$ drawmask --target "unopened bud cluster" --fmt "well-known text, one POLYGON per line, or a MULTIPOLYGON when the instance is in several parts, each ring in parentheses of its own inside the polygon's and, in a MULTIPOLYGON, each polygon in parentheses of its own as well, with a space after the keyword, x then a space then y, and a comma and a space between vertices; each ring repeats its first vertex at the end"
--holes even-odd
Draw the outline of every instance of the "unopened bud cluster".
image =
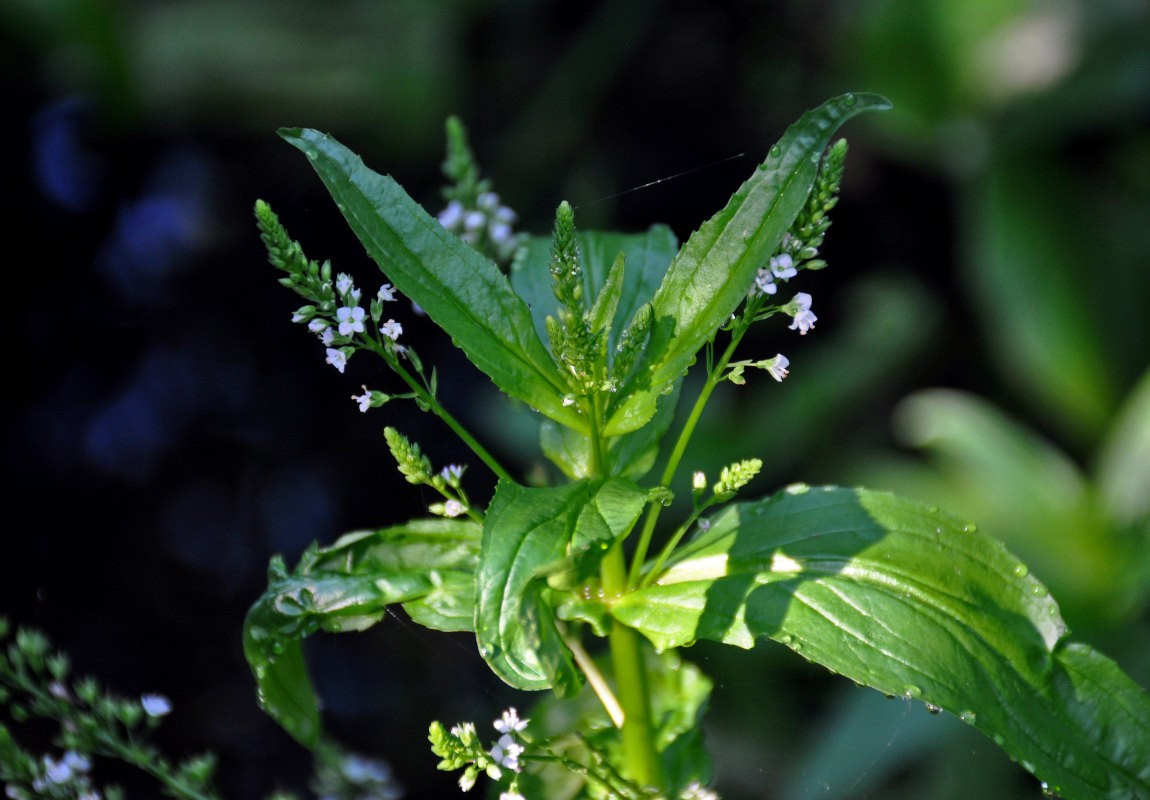
MULTIPOLYGON (((284 227, 266 202, 258 200, 255 206, 255 215, 271 264, 287 273, 279 282, 308 301, 293 313, 292 321, 304 325, 317 336, 326 349, 326 361, 342 373, 351 355, 367 341, 382 344, 388 354, 404 355, 407 350, 396 342, 403 329, 401 324, 392 319, 382 322, 384 303, 397 300, 392 284, 384 284, 371 300, 367 311, 361 306, 362 292, 347 273, 338 273, 333 282, 330 262, 321 264, 306 258, 299 243, 291 239, 284 227), (366 320, 370 314, 373 331, 369 340, 366 320), (373 333, 378 327, 379 336, 373 333)), ((369 405, 382 405, 382 400, 376 398, 369 405)), ((361 411, 366 409, 361 400, 361 411)))

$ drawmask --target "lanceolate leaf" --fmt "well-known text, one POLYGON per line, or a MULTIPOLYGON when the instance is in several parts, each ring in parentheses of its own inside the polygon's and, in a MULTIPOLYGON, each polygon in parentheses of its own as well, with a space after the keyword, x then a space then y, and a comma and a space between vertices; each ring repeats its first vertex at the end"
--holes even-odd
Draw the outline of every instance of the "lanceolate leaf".
POLYGON ((310 547, 295 570, 289 573, 279 557, 270 564, 268 589, 249 611, 244 626, 244 652, 256 678, 261 706, 301 743, 314 747, 319 735, 318 711, 302 655, 299 641, 318 630, 343 631, 366 629, 380 620, 390 604, 401 603, 415 621, 441 631, 471 630, 474 614, 474 578, 482 532, 479 525, 467 520, 421 520, 374 532, 349 533, 328 548, 310 547))
POLYGON ((639 428, 655 411, 654 398, 692 363, 696 354, 744 298, 756 274, 778 250, 783 237, 804 204, 817 175, 819 158, 837 129, 850 118, 864 111, 889 109, 890 103, 879 95, 860 93, 837 97, 804 114, 770 150, 770 154, 723 208, 693 234, 672 262, 654 298, 654 325, 645 356, 634 375, 612 399, 605 434, 616 435, 639 428))
POLYGON ((531 690, 553 688, 561 696, 569 696, 579 689, 582 679, 558 633, 543 577, 558 570, 579 572, 599 559, 612 541, 632 527, 646 501, 646 493, 629 481, 610 479, 593 483, 584 480, 556 488, 532 489, 501 481, 485 517, 482 551, 476 581, 476 633, 480 652, 497 675, 516 688, 531 690))
POLYGON ((1081 645, 1068 643, 1058 608, 1045 589, 999 542, 933 508, 864 490, 791 488, 763 501, 732 506, 715 519, 710 530, 672 562, 650 587, 623 596, 610 609, 615 618, 643 632, 661 649, 705 638, 747 647, 763 636, 779 641, 809 659, 888 694, 914 697, 956 714, 988 735, 1014 758, 1065 798, 1150 798, 1150 698, 1110 660, 1081 645))
POLYGON ((308 129, 281 129, 280 136, 306 154, 351 227, 381 269, 398 290, 420 305, 451 337, 477 367, 488 375, 501 390, 528 403, 549 417, 580 430, 586 426, 584 420, 561 402, 566 391, 557 367, 532 325, 531 312, 496 266, 445 229, 418 205, 390 176, 379 175, 366 167, 361 159, 329 135, 308 129))

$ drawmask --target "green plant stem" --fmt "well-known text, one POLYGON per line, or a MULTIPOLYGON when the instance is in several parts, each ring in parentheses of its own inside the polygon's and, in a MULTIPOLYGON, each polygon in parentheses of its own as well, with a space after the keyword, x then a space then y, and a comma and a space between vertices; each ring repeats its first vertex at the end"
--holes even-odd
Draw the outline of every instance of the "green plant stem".
POLYGON ((488 451, 452 416, 420 382, 398 363, 398 359, 386 353, 382 344, 371 342, 371 349, 381 355, 420 399, 424 401, 432 412, 447 424, 450 429, 474 452, 479 459, 493 471, 498 478, 514 483, 516 481, 488 451))
MULTIPOLYGON (((722 380, 722 376, 741 339, 749 327, 753 314, 745 314, 732 333, 731 340, 718 362, 709 372, 704 385, 683 428, 680 433, 660 479, 660 485, 668 486, 674 477, 692 435, 712 392, 722 380)), ((659 504, 652 504, 648 510, 638 544, 634 554, 628 578, 628 585, 634 588, 637 584, 656 525, 661 508, 659 504)))
MULTIPOLYGON (((621 732, 624 760, 628 777, 644 786, 661 787, 661 770, 654 746, 649 697, 639 635, 635 630, 617 623, 612 625, 609 635, 609 642, 617 689, 617 695, 625 716, 621 732)), ((621 543, 616 543, 603 560, 601 574, 604 591, 611 597, 620 596, 627 588, 626 569, 621 543)))

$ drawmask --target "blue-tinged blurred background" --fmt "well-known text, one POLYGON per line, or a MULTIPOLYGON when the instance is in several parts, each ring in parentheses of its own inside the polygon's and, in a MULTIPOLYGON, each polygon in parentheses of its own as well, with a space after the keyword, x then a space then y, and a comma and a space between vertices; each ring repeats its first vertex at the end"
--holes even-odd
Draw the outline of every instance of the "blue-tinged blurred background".
MULTIPOLYGON (((12 347, 4 422, 4 547, 0 613, 47 630, 79 663, 125 693, 162 691, 175 701, 162 741, 174 754, 216 749, 227 796, 254 797, 278 787, 304 790, 309 766, 303 752, 258 710, 238 640, 243 613, 261 590, 270 554, 295 559, 309 541, 408 518, 433 498, 413 494, 390 462, 380 431, 391 422, 422 443, 439 465, 467 457, 431 418, 396 404, 362 416, 348 396, 389 383, 367 358, 336 374, 311 336, 289 322, 294 297, 276 285, 250 218, 254 199, 267 198, 312 258, 330 259, 371 294, 381 279, 303 159, 274 135, 282 124, 329 130, 437 211, 445 115, 461 115, 483 167, 526 231, 546 232, 559 199, 575 204, 579 226, 637 230, 664 221, 683 239, 721 205, 791 121, 830 95, 861 89, 887 94, 896 110, 849 124, 850 166, 824 251, 831 268, 800 280, 815 299, 818 329, 806 338, 768 324, 747 343, 747 358, 787 353, 792 375, 780 386, 762 376, 720 392, 685 464, 712 473, 733 459, 760 456, 766 464, 750 495, 793 481, 859 483, 921 497, 974 520, 1011 546, 1053 590, 1077 636, 1108 652, 1146 687, 1150 682, 1150 4, 1143 0, 818 0, 810 2, 609 2, 150 0, 6 0, 0 7, 0 182, 12 347), (714 165, 636 192, 620 192, 710 163, 714 165)), ((768 641, 748 654, 699 645, 688 653, 718 680, 707 729, 724 798, 1008 798, 1037 796, 1036 784, 978 733, 950 718, 849 685, 768 641)), ((348 746, 388 759, 412 798, 458 796, 452 777, 436 772, 423 735, 429 720, 489 719, 515 698, 484 668, 469 637, 427 633, 398 616, 364 634, 319 638, 311 651, 331 730, 348 746)), ((530 426, 499 426, 500 399, 423 320, 407 313, 404 334, 436 365, 452 409, 522 475, 542 460, 530 426)), ((476 498, 490 490, 478 465, 465 478, 476 498)))

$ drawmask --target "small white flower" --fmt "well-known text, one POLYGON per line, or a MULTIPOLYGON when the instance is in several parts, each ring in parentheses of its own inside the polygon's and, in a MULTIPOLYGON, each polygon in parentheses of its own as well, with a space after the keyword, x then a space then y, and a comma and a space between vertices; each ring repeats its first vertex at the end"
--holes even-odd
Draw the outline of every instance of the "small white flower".
POLYGON ((711 528, 712 524, 709 519, 700 519, 697 524, 700 531, 705 533, 711 528))
POLYGON ((562 406, 566 407, 574 406, 576 401, 573 395, 567 394, 569 395, 565 395, 562 401, 562 406))
POLYGON ((380 287, 377 297, 380 302, 386 302, 395 301, 396 298, 393 287, 389 282, 380 287))
MULTIPOLYGON (((151 717, 161 717, 171 713, 171 705, 169 700, 165 696, 158 694, 145 694, 141 696, 141 704, 146 714, 151 717)), ((331 361, 331 352, 329 349, 329 364, 331 361)), ((342 372, 342 367, 336 367, 342 372)))
POLYGON ((58 681, 53 681, 49 686, 49 691, 53 696, 63 700, 70 700, 71 696, 68 688, 58 681))
POLYGON ((817 316, 808 309, 802 309, 797 312, 789 329, 794 330, 798 329, 801 335, 805 335, 807 331, 814 328, 814 324, 817 320, 817 316))
POLYGON ((365 331, 363 321, 365 316, 365 312, 363 308, 357 306, 353 307, 344 306, 337 309, 336 315, 338 323, 339 332, 341 336, 348 336, 355 332, 361 333, 365 331))
POLYGON ((472 211, 467 213, 464 219, 464 227, 466 231, 471 232, 478 231, 486 225, 486 215, 479 211, 472 211))
POLYGON ((502 792, 500 796, 499 800, 526 800, 523 796, 517 792, 502 792))
POLYGON ((519 772, 521 768, 518 759, 525 749, 522 745, 518 744, 509 734, 503 734, 490 751, 490 755, 497 763, 506 768, 519 772))
POLYGON ((385 336, 393 341, 396 341, 403 331, 402 325, 393 319, 390 319, 380 328, 380 332, 385 336))
POLYGON ((810 294, 803 292, 796 294, 786 310, 793 315, 794 319, 788 329, 799 330, 800 334, 804 334, 813 327, 818 318, 810 309, 812 298, 810 294))
POLYGON ((489 237, 494 244, 503 244, 510 241, 513 235, 512 227, 505 223, 496 223, 490 226, 489 233, 489 237))
POLYGON ((347 355, 341 349, 327 348, 326 353, 326 363, 330 364, 334 367, 342 374, 345 370, 347 359, 347 355))
POLYGON ((331 327, 326 327, 320 335, 320 340, 325 346, 329 346, 334 343, 335 337, 335 330, 331 327))
POLYGON ((452 464, 444 467, 441 471, 441 475, 446 482, 452 485, 457 485, 460 481, 465 468, 462 465, 452 464))
POLYGON ((518 716, 517 711, 515 707, 511 707, 502 712, 501 718, 494 721, 493 725, 496 730, 503 734, 509 734, 515 732, 520 732, 527 727, 529 720, 521 720, 518 716))
POLYGON ((371 407, 372 395, 371 391, 364 385, 362 387, 364 394, 360 396, 351 395, 351 398, 359 403, 359 410, 364 413, 371 407))
POLYGON ((786 253, 782 253, 775 256, 770 259, 770 271, 778 280, 786 280, 797 275, 797 270, 794 266, 793 260, 790 254, 786 253))
POLYGON ((325 320, 316 318, 309 322, 308 327, 309 331, 318 334, 325 330, 329 327, 329 323, 325 320))
POLYGON ((348 297, 353 306, 358 305, 362 296, 362 292, 359 288, 354 288, 348 293, 348 297))
POLYGON ((88 772, 91 767, 91 761, 85 756, 73 750, 67 750, 61 762, 69 767, 73 772, 84 773, 88 772))
POLYGON ((56 761, 47 756, 43 756, 43 762, 45 769, 45 779, 48 784, 54 784, 58 785, 66 783, 72 776, 72 769, 63 759, 56 761))
POLYGON ((699 491, 705 490, 707 483, 705 473, 701 471, 697 471, 693 473, 692 484, 694 490, 699 491))
POLYGON ((777 286, 773 281, 772 273, 766 269, 759 269, 755 282, 755 287, 761 294, 774 295, 777 291, 777 286))
POLYGON ((767 367, 769 373, 776 381, 781 382, 789 373, 788 367, 790 362, 788 358, 781 354, 777 354, 776 356, 767 367))
POLYGON ((466 722, 467 723, 457 724, 450 729, 450 733, 461 740, 465 744, 473 740, 476 734, 474 723, 466 722))
POLYGON ((477 199, 477 207, 485 211, 491 211, 498 207, 499 203, 499 197, 497 193, 489 191, 480 194, 477 199))
POLYGON ((719 796, 713 791, 702 786, 697 780, 687 785, 683 790, 680 796, 680 800, 719 800, 719 796))
POLYGON ((345 273, 338 273, 335 284, 337 291, 340 295, 345 295, 349 293, 353 287, 353 280, 351 276, 345 273))
POLYGON ((444 505, 444 516, 452 518, 459 516, 467 511, 467 507, 459 501, 455 499, 448 499, 444 505))
POLYGON ((496 220, 510 224, 514 224, 517 219, 517 215, 514 210, 506 206, 501 206, 495 211, 494 216, 496 220))
POLYGON ((461 203, 457 200, 453 200, 437 215, 437 220, 445 229, 452 230, 458 225, 463 215, 464 209, 461 203))
POLYGON ((350 754, 342 759, 340 766, 344 776, 351 782, 362 786, 369 783, 388 783, 391 779, 390 767, 384 762, 354 754, 350 754))

